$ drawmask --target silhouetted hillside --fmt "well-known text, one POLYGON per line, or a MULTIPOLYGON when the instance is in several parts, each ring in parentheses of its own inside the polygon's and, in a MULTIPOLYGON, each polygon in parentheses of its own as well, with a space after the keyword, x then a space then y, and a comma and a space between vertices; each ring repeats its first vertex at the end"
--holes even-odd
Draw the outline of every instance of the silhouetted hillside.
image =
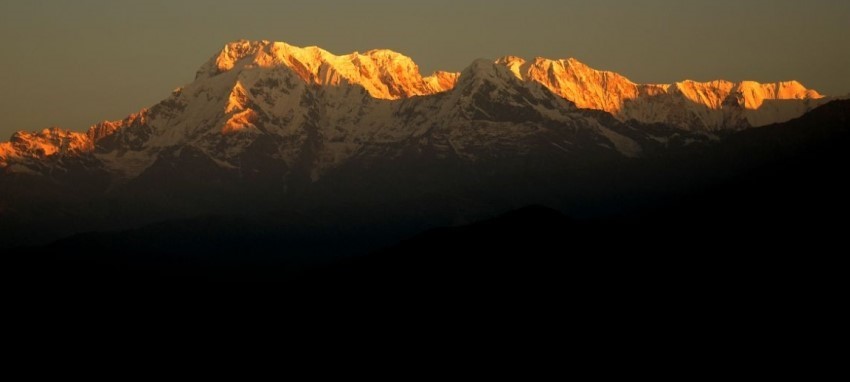
MULTIPOLYGON (((616 193, 601 195, 597 202, 610 204, 612 213, 574 220, 555 209, 531 206, 473 224, 431 230, 415 236, 426 228, 448 224, 438 219, 410 219, 358 220, 357 216, 330 215, 323 217, 291 213, 201 218, 171 221, 126 231, 78 235, 47 246, 4 253, 6 277, 43 281, 202 280, 243 280, 303 282, 324 285, 400 285, 434 287, 497 285, 595 285, 601 288, 626 288, 632 284, 674 287, 678 285, 722 286, 796 280, 830 282, 844 240, 850 208, 846 178, 850 101, 832 102, 790 123, 742 131, 713 146, 679 151, 668 156, 636 161, 620 173, 619 182, 642 180, 646 194, 627 195, 640 203, 621 203, 616 193)), ((453 204, 434 210, 434 216, 444 216, 458 206, 453 204)), ((433 201, 407 211, 424 211, 440 205, 433 201)))

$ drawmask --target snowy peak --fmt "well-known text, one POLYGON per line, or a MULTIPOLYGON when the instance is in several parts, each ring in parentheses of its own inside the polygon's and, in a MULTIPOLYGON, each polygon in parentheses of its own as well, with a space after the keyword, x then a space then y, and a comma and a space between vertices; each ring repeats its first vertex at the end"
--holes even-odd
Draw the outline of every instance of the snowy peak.
POLYGON ((69 131, 53 127, 37 132, 30 132, 20 131, 13 134, 9 142, 0 143, 0 167, 6 167, 9 161, 15 159, 44 159, 55 155, 88 152, 93 148, 92 140, 84 133, 69 131))
POLYGON ((105 121, 92 126, 85 133, 67 130, 56 127, 47 128, 39 132, 31 132, 21 131, 14 133, 8 142, 0 142, 0 169, 8 166, 10 162, 15 162, 61 158, 65 156, 76 156, 93 152, 100 141, 123 129, 134 126, 138 126, 147 123, 148 109, 132 114, 123 120, 117 121, 105 121))
POLYGON ((791 81, 763 84, 752 81, 745 81, 738 83, 726 81, 697 82, 688 80, 670 85, 665 85, 671 93, 677 93, 696 103, 700 103, 715 109, 720 108, 724 100, 733 95, 739 99, 739 105, 750 110, 756 110, 762 107, 765 101, 774 100, 799 100, 818 99, 825 98, 816 91, 807 89, 797 81, 791 81))
POLYGON ((453 89, 456 85, 461 73, 441 71, 437 71, 430 76, 423 78, 429 90, 435 93, 439 93, 453 89))
MULTIPOLYGON (((519 80, 537 83, 580 108, 606 111, 622 121, 635 120, 645 123, 670 123, 686 129, 711 130, 757 126, 785 121, 799 116, 824 102, 823 96, 795 81, 762 84, 751 81, 736 83, 725 81, 696 82, 688 80, 671 84, 638 84, 615 72, 597 70, 573 58, 555 60, 539 57, 529 60, 514 56, 507 56, 494 61, 497 65, 505 67, 519 80)), ((315 46, 302 48, 279 42, 241 40, 229 43, 198 72, 198 78, 210 78, 226 72, 259 67, 288 69, 306 83, 325 86, 355 85, 361 87, 373 98, 391 100, 436 94, 453 89, 462 78, 460 73, 438 72, 424 78, 412 59, 394 51, 381 49, 338 56, 315 46)))
POLYGON ((807 89, 797 81, 762 84, 752 81, 736 83, 721 80, 706 82, 684 81, 671 84, 637 84, 617 73, 597 70, 575 59, 552 60, 538 57, 531 61, 515 56, 507 56, 496 60, 497 64, 504 65, 519 79, 540 83, 554 93, 575 103, 578 107, 605 111, 622 120, 635 120, 646 123, 672 123, 684 128, 695 129, 704 128, 709 130, 727 128, 731 119, 737 118, 754 126, 787 121, 819 105, 824 97, 814 90, 807 89), (724 107, 733 107, 745 110, 723 111, 724 107), (779 107, 776 101, 801 101, 784 103, 779 107), (767 109, 761 110, 767 101, 772 104, 767 109), (682 108, 691 110, 682 114, 682 108))
POLYGON ((508 70, 496 63, 494 64, 491 60, 481 59, 476 60, 460 74, 458 86, 465 86, 468 84, 484 81, 494 81, 501 82, 509 81, 517 82, 510 74, 512 72, 508 70))
POLYGON ((326 86, 357 85, 361 86, 374 98, 391 100, 438 93, 452 89, 458 78, 457 73, 438 72, 426 78, 420 74, 418 66, 408 57, 390 50, 382 49, 339 56, 314 46, 302 48, 280 42, 258 41, 243 41, 228 43, 220 52, 204 65, 198 73, 197 78, 209 78, 229 71, 255 67, 266 68, 285 68, 291 70, 307 83, 326 86))
POLYGON ((763 106, 764 100, 795 100, 820 99, 825 97, 816 91, 805 88, 802 84, 796 81, 792 81, 762 84, 752 81, 745 81, 736 85, 735 92, 743 95, 745 108, 753 110, 758 109, 763 106))
POLYGON ((636 85, 623 76, 615 73, 595 70, 584 64, 574 59, 551 60, 539 57, 530 62, 516 56, 508 56, 497 60, 497 63, 507 66, 517 77, 523 80, 540 83, 554 93, 574 103, 581 108, 603 110, 613 114, 619 113, 626 99, 637 98, 637 90, 636 85))
POLYGON ((140 112, 131 114, 122 120, 116 121, 105 121, 90 127, 86 133, 86 138, 94 144, 103 139, 112 135, 119 130, 126 127, 142 125, 147 123, 148 117, 150 113, 148 109, 142 109, 140 112))

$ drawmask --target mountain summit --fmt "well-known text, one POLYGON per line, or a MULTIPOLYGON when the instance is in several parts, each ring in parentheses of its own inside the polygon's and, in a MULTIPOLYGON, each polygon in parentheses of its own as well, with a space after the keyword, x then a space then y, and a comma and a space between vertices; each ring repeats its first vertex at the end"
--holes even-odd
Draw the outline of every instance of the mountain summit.
POLYGON ((575 103, 578 107, 605 111, 624 121, 635 120, 645 123, 668 123, 684 129, 703 129, 714 130, 747 125, 752 126, 761 126, 790 120, 823 103, 824 97, 816 91, 807 89, 797 81, 762 84, 752 81, 736 83, 721 80, 706 82, 684 81, 671 84, 636 84, 618 73, 596 70, 572 58, 564 60, 554 60, 539 58, 531 61, 508 55, 497 62, 510 68, 517 78, 542 84, 555 93, 575 103))
POLYGON ((459 74, 453 73, 439 72, 427 77, 422 77, 416 64, 408 57, 390 50, 371 50, 362 54, 357 52, 342 56, 338 56, 315 46, 301 48, 281 42, 257 41, 237 41, 226 45, 221 52, 205 64, 198 72, 196 78, 209 78, 226 72, 256 67, 261 68, 285 67, 295 72, 300 79, 307 83, 326 86, 357 85, 362 86, 373 98, 391 100, 420 95, 429 95, 449 90, 454 87, 459 74))
MULTIPOLYGON (((672 123, 684 129, 723 129, 735 125, 761 126, 790 120, 823 103, 824 97, 816 91, 808 89, 796 81, 761 84, 753 81, 733 82, 721 80, 705 82, 685 81, 669 84, 636 84, 618 73, 596 70, 573 58, 554 60, 538 57, 531 61, 515 56, 507 56, 496 60, 497 64, 506 66, 521 80, 542 84, 549 90, 582 108, 606 111, 623 121, 634 120, 644 123, 672 123)), ((317 47, 300 48, 281 42, 257 41, 238 41, 228 44, 198 72, 198 77, 208 77, 243 67, 286 67, 295 71, 302 80, 310 84, 336 86, 342 84, 363 86, 373 98, 392 100, 438 93, 453 89, 460 74, 440 71, 426 77, 421 76, 417 65, 408 57, 390 50, 375 50, 338 56, 317 47)))

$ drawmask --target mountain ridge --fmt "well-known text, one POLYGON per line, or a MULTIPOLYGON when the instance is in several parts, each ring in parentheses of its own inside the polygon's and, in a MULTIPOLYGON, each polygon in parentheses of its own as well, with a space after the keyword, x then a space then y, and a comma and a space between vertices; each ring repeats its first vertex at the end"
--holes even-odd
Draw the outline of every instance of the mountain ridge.
POLYGON ((738 117, 754 127, 790 120, 823 103, 825 98, 816 91, 807 89, 797 81, 787 81, 763 84, 753 81, 734 82, 722 80, 703 82, 688 80, 667 84, 639 84, 618 73, 594 69, 573 58, 554 60, 538 57, 531 61, 515 56, 507 56, 496 60, 501 64, 508 66, 515 75, 523 80, 541 83, 553 92, 575 103, 578 107, 606 111, 623 121, 636 120, 645 123, 672 123, 683 129, 694 128, 692 120, 680 120, 677 116, 669 114, 678 108, 698 115, 705 128, 714 130, 731 127, 738 129, 741 125, 725 126, 724 106, 740 108, 738 117), (801 101, 794 109, 788 110, 773 108, 760 112, 767 101, 801 101), (659 105, 666 106, 659 110, 659 105))
MULTIPOLYGON (((55 156, 109 151, 97 146, 105 140, 114 146, 119 139, 126 149, 147 146, 166 147, 186 138, 179 129, 160 127, 160 133, 154 134, 147 120, 166 114, 171 125, 179 123, 180 113, 189 108, 187 123, 195 124, 185 130, 196 130, 215 119, 223 120, 215 130, 223 136, 264 133, 257 123, 270 114, 285 119, 278 125, 298 123, 303 119, 298 112, 274 110, 258 113, 257 98, 272 101, 288 91, 302 92, 301 87, 321 86, 328 93, 336 89, 362 89, 365 97, 359 101, 350 97, 348 107, 354 112, 358 103, 369 104, 368 98, 380 101, 401 101, 417 97, 427 97, 454 91, 461 80, 462 74, 439 71, 424 78, 411 58, 385 48, 338 56, 315 46, 300 48, 281 42, 239 40, 227 44, 200 68, 193 83, 178 89, 166 101, 117 121, 107 121, 94 125, 85 133, 53 128, 36 133, 18 132, 7 142, 0 143, 0 168, 26 172, 33 170, 23 162, 55 156), (251 78, 244 73, 255 73, 265 69, 264 79, 251 78), (194 98, 181 97, 186 89, 195 91, 194 98), (112 137, 117 131, 134 130, 118 137, 112 137)), ((617 73, 593 69, 575 59, 551 60, 539 57, 530 61, 514 56, 507 56, 490 62, 507 68, 521 82, 540 85, 579 108, 605 111, 621 122, 634 121, 651 124, 667 124, 684 130, 705 131, 734 130, 786 121, 801 115, 829 99, 795 81, 761 84, 750 81, 735 83, 727 81, 698 82, 686 81, 665 85, 640 85, 617 73)), ((131 176, 150 164, 150 159, 141 159, 137 157, 122 159, 122 166, 137 168, 127 173, 131 176)), ((387 118, 388 111, 380 112, 359 108, 358 113, 376 113, 375 118, 387 118)), ((114 163, 118 159, 100 155, 103 162, 114 163)), ((265 109, 284 108, 278 103, 265 109)), ((289 103, 310 101, 289 99, 289 103)))
POLYGON ((272 67, 283 65, 293 69, 304 82, 320 85, 336 86, 343 82, 360 85, 366 89, 372 97, 380 99, 397 99, 420 95, 429 95, 448 90, 453 87, 459 73, 453 73, 438 71, 430 76, 422 77, 417 66, 411 58, 387 49, 375 49, 362 53, 356 52, 345 55, 335 55, 317 46, 297 47, 284 42, 252 41, 242 40, 227 44, 219 54, 202 66, 196 75, 196 79, 213 76, 232 70, 239 65, 252 65, 260 67, 272 67))

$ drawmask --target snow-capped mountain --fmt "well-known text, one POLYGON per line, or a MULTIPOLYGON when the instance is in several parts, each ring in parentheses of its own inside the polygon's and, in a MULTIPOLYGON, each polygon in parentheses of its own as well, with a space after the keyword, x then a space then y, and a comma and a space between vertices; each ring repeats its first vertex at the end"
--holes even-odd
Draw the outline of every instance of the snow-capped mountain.
POLYGON ((391 160, 415 152, 442 158, 449 157, 472 162, 541 150, 570 155, 586 152, 635 158, 654 148, 716 138, 711 132, 769 124, 798 117, 827 99, 794 81, 771 84, 687 81, 669 85, 639 85, 616 73, 595 70, 575 60, 522 59, 515 57, 476 61, 461 73, 439 72, 423 77, 412 59, 386 49, 338 56, 316 47, 301 48, 278 42, 239 41, 228 44, 200 68, 194 82, 174 91, 170 98, 119 121, 103 122, 83 133, 51 128, 38 133, 16 133, 9 142, 0 143, 0 167, 6 173, 55 174, 81 167, 106 174, 117 183, 130 181, 189 152, 199 155, 224 171, 257 171, 258 155, 286 176, 301 172, 314 181, 351 161, 391 160), (641 124, 666 125, 651 128, 641 124))
POLYGON ((683 81, 672 84, 636 84, 618 73, 596 70, 574 59, 552 60, 541 58, 529 61, 517 57, 509 56, 496 61, 510 68, 517 78, 542 84, 555 93, 575 103, 578 107, 606 111, 623 121, 634 120, 644 123, 663 123, 689 130, 708 130, 735 129, 784 122, 797 117, 827 101, 825 97, 795 81, 762 84, 752 81, 736 83, 721 80, 708 82, 683 81))
POLYGON ((713 147, 734 147, 720 156, 738 164, 765 147, 765 130, 786 128, 744 129, 801 115, 832 124, 845 114, 805 112, 828 99, 794 82, 769 84, 714 82, 702 84, 685 82, 669 85, 638 85, 615 73, 596 71, 574 60, 524 60, 513 57, 475 61, 460 73, 439 72, 423 77, 412 59, 386 49, 338 56, 316 47, 300 48, 283 43, 239 41, 228 44, 202 66, 193 82, 174 91, 167 99, 122 120, 99 123, 83 133, 53 128, 34 133, 18 132, 0 146, 0 247, 48 241, 82 231, 113 230, 182 217, 292 210, 314 223, 344 221, 363 228, 365 219, 391 230, 474 220, 534 202, 587 212, 602 200, 602 209, 668 192, 673 187, 691 187, 718 175, 699 159, 713 147), (735 150, 736 139, 758 144, 735 150))

